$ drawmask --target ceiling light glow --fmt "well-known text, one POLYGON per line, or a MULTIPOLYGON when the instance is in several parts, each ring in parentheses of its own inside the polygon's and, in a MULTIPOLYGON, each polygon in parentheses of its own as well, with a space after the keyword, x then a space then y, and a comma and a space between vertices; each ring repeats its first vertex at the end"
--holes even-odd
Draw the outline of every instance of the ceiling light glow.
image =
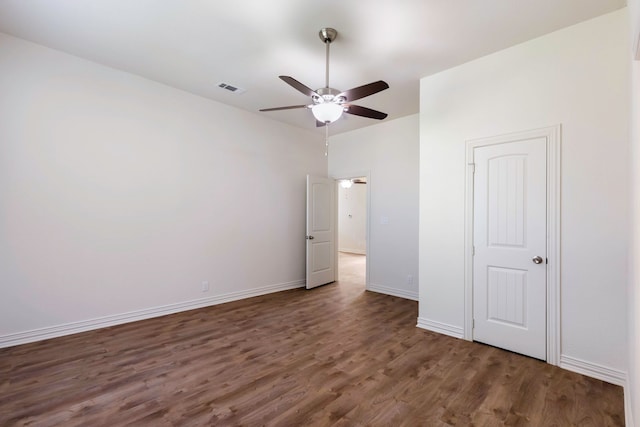
POLYGON ((319 122, 324 123, 331 123, 335 121, 340 118, 343 112, 343 108, 341 105, 334 103, 319 103, 321 104, 316 104, 311 107, 314 116, 319 122))
POLYGON ((353 184, 354 183, 350 180, 341 180, 340 183, 341 187, 346 189, 351 188, 351 187, 353 184))

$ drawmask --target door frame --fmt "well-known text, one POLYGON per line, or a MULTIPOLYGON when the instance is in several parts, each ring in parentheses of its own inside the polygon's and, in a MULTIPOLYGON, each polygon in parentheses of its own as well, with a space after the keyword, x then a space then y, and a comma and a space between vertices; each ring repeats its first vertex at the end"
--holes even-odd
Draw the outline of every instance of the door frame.
POLYGON ((547 168, 547 208, 546 212, 547 228, 547 265, 546 280, 547 284, 546 301, 546 362, 552 365, 558 365, 560 361, 560 296, 560 281, 561 263, 560 242, 561 151, 561 124, 555 126, 466 141, 465 211, 465 228, 464 233, 465 245, 464 292, 464 325, 463 338, 469 341, 473 341, 473 228, 474 214, 473 210, 474 192, 474 148, 545 137, 547 152, 546 156, 547 168))
POLYGON ((338 262, 339 254, 339 240, 338 225, 339 203, 339 192, 338 188, 340 180, 351 179, 362 177, 366 177, 367 182, 366 195, 366 224, 365 228, 366 238, 366 246, 365 285, 365 289, 369 291, 370 271, 370 244, 370 231, 371 223, 370 219, 371 213, 371 175, 370 171, 361 171, 363 172, 345 173, 329 176, 335 180, 335 189, 334 194, 335 200, 334 204, 335 238, 335 246, 334 251, 336 271, 336 280, 339 280, 339 266, 338 262))

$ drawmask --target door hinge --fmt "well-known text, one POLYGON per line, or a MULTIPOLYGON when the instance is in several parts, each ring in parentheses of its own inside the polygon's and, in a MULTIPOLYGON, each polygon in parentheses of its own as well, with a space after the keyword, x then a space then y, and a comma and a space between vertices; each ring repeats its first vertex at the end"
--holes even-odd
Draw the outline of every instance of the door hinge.
POLYGON ((475 327, 475 319, 472 319, 472 329, 476 328, 475 327))
POLYGON ((472 246, 472 256, 475 256, 475 246, 472 246))
POLYGON ((475 163, 471 163, 469 164, 471 167, 471 173, 474 174, 475 174, 475 163))

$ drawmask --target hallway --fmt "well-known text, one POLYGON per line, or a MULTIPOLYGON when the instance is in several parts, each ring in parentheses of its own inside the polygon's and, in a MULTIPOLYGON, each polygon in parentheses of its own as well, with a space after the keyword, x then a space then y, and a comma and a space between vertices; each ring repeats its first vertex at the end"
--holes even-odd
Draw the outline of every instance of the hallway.
POLYGON ((364 291, 366 283, 366 255, 357 254, 345 252, 339 252, 338 267, 338 282, 342 284, 347 284, 351 286, 361 287, 364 291))

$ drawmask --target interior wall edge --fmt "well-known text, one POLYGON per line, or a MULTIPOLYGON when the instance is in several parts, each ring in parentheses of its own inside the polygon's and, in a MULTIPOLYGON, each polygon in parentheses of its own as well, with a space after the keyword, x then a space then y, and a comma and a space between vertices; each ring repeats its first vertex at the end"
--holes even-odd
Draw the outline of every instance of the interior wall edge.
POLYGON ((624 393, 624 398, 625 420, 625 425, 630 426, 635 426, 634 422, 632 406, 633 404, 633 399, 630 387, 629 378, 627 382, 623 387, 624 393))

